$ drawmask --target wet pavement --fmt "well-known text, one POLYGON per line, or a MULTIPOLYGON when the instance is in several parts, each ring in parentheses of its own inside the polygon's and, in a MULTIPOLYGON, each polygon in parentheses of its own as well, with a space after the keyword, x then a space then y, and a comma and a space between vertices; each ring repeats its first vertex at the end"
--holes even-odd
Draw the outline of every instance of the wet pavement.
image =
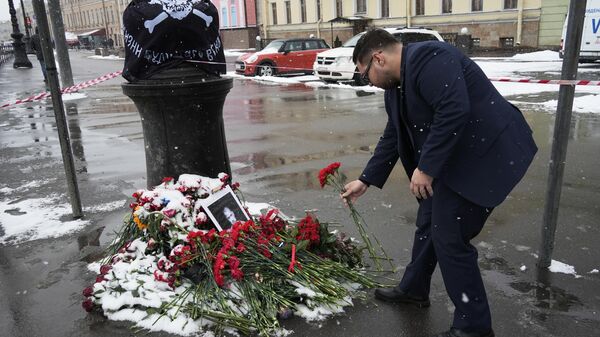
MULTIPOLYGON (((533 105, 518 103, 532 127, 540 150, 526 176, 504 203, 494 211, 483 231, 473 242, 478 247, 483 278, 488 292, 496 336, 600 336, 600 274, 588 272, 600 268, 600 154, 600 114, 574 114, 553 258, 575 267, 578 276, 537 271, 535 267, 539 245, 554 115, 533 105)), ((132 191, 146 185, 143 137, 139 116, 134 105, 120 90, 121 77, 84 90, 86 98, 67 102, 68 118, 85 216, 89 223, 83 230, 58 238, 16 243, 5 237, 6 244, 0 246, 0 336, 132 336, 131 324, 109 321, 98 315, 88 315, 81 308, 81 290, 95 278, 86 268, 87 263, 97 258, 120 226, 132 191), (93 206, 115 203, 107 209, 93 206)), ((318 208, 321 220, 340 221, 345 231, 356 235, 345 210, 334 192, 320 189, 316 175, 319 169, 333 161, 340 161, 344 172, 352 178, 358 175, 368 159, 385 123, 382 94, 331 88, 312 88, 301 84, 272 85, 236 78, 224 108, 225 127, 234 180, 239 181, 247 200, 272 203, 288 214, 301 215, 305 209, 318 208)), ((66 203, 66 187, 51 102, 42 101, 0 110, 0 187, 11 189, 10 193, 0 191, 0 200, 14 202, 59 194, 66 203)), ((426 336, 447 329, 451 322, 452 305, 447 297, 440 275, 437 271, 433 279, 430 308, 424 310, 374 301, 370 292, 344 314, 316 324, 293 318, 284 322, 283 326, 296 332, 293 336, 426 336)), ((408 192, 407 178, 398 166, 382 191, 371 188, 358 205, 373 231, 400 267, 409 262, 417 204, 408 192)), ((0 68, 0 103, 25 97, 44 89, 39 68, 17 71, 5 65, 0 68)), ((73 72, 77 83, 120 69, 121 61, 89 59, 87 52, 71 52, 73 72)), ((517 102, 538 102, 557 98, 556 92, 509 97, 517 102)), ((585 78, 600 77, 600 65, 597 72, 587 71, 585 78)), ((150 336, 168 336, 162 332, 150 336)), ((12 209, 15 215, 24 210, 12 209)))

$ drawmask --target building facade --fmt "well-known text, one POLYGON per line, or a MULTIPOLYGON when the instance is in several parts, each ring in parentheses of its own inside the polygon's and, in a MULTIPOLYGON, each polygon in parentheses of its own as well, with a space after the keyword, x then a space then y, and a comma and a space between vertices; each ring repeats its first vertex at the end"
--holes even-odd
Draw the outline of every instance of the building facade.
POLYGON ((220 28, 224 46, 228 49, 240 48, 241 49, 250 48, 255 46, 255 38, 258 34, 257 29, 256 5, 254 0, 211 0, 214 5, 218 9, 219 15, 220 28))
POLYGON ((10 20, 5 20, 7 21, 0 21, 0 42, 9 41, 13 42, 12 41, 12 39, 11 35, 13 31, 12 24, 10 20))
MULTIPOLYGON (((65 30, 80 36, 80 40, 89 34, 95 34, 103 36, 106 31, 106 39, 112 39, 116 47, 123 47, 122 16, 123 12, 129 4, 130 0, 60 0, 65 30)), ((255 0, 211 0, 219 11, 219 20, 225 48, 244 48, 253 47, 256 34, 256 13, 255 0)))
POLYGON ((561 34, 568 10, 569 0, 543 0, 542 3, 540 24, 539 31, 539 38, 538 42, 540 48, 553 48, 560 45, 561 34))
POLYGON ((258 5, 260 34, 267 39, 315 35, 331 43, 337 38, 343 42, 366 26, 373 27, 423 27, 437 30, 451 44, 462 29, 466 28, 476 46, 491 48, 504 48, 517 46, 530 47, 549 46, 558 47, 561 31, 556 29, 560 14, 554 14, 562 11, 568 0, 414 0, 260 0, 258 5), (338 17, 351 19, 336 23, 338 17))
POLYGON ((122 18, 122 13, 129 3, 127 0, 60 0, 64 26, 66 31, 80 36, 80 42, 94 44, 99 40, 91 37, 97 36, 104 40, 112 40, 115 47, 123 47, 122 18))

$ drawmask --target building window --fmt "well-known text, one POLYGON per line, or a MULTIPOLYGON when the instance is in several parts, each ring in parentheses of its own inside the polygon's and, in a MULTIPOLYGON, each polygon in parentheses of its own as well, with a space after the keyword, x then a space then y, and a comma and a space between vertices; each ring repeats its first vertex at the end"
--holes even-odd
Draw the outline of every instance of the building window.
POLYGON ((336 0, 336 16, 339 17, 343 17, 343 7, 342 0, 336 0))
POLYGON ((415 15, 424 15, 425 11, 425 0, 415 0, 415 15))
POLYGON ((231 6, 230 10, 231 12, 231 26, 236 27, 237 27, 237 13, 236 8, 235 6, 231 6))
POLYGON ((271 3, 272 11, 272 23, 273 25, 277 25, 277 4, 275 3, 271 3))
POLYGON ((504 0, 504 9, 516 9, 517 7, 517 1, 519 0, 504 0))
POLYGON ((512 37, 504 37, 500 38, 500 47, 503 48, 510 48, 514 47, 514 38, 512 37))
POLYGON ((389 16, 389 0, 381 0, 381 17, 384 18, 388 18, 389 16))
POLYGON ((322 19, 321 12, 321 0, 317 0, 316 3, 317 16, 317 20, 321 20, 322 19))
POLYGON ((222 25, 223 27, 227 27, 229 25, 228 20, 228 15, 226 6, 221 8, 221 13, 222 25))
POLYGON ((367 9, 367 7, 366 0, 356 0, 356 13, 360 13, 362 14, 366 13, 367 9))
POLYGON ((289 0, 287 1, 285 1, 286 13, 286 23, 289 24, 290 24, 292 20, 291 19, 291 5, 289 0))
POLYGON ((445 14, 452 13, 452 0, 442 0, 442 13, 445 14))
POLYGON ((301 21, 302 23, 306 22, 306 5, 305 0, 300 0, 300 5, 301 17, 301 21))
POLYGON ((473 12, 482 11, 483 7, 483 0, 472 0, 472 6, 471 11, 473 12))

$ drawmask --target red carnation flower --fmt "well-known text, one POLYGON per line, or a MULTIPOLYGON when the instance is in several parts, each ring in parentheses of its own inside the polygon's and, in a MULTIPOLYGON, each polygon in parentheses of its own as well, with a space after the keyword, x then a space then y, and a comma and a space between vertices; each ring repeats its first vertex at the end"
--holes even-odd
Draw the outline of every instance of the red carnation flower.
POLYGON ((93 310, 94 306, 94 304, 92 300, 88 298, 82 302, 82 306, 86 311, 87 312, 91 312, 93 310))
POLYGON ((232 277, 237 281, 239 281, 243 279, 244 273, 239 269, 232 269, 231 272, 232 277))
POLYGON ((170 218, 174 217, 177 212, 176 210, 172 209, 165 209, 162 211, 164 215, 170 218))
POLYGON ((84 297, 89 297, 93 295, 93 288, 90 286, 89 286, 85 288, 82 293, 84 297))
POLYGON ((318 178, 322 189, 327 183, 327 180, 330 175, 334 175, 337 171, 337 170, 341 165, 341 163, 337 162, 333 162, 335 163, 332 163, 326 167, 320 170, 318 178))
POLYGON ((162 179, 163 184, 164 183, 168 183, 173 181, 175 179, 172 177, 166 177, 162 179))
POLYGON ((101 275, 105 275, 111 270, 112 266, 110 265, 102 265, 100 268, 100 273, 101 275))

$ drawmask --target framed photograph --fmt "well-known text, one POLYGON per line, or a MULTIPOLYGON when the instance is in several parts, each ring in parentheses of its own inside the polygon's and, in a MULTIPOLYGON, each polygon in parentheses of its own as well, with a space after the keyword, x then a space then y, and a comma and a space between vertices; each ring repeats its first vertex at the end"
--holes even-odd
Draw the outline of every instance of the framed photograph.
POLYGON ((208 217, 211 219, 215 226, 219 231, 231 228, 234 223, 238 221, 247 221, 249 219, 240 202, 230 186, 227 186, 219 192, 213 194, 203 201, 203 205, 208 217))

